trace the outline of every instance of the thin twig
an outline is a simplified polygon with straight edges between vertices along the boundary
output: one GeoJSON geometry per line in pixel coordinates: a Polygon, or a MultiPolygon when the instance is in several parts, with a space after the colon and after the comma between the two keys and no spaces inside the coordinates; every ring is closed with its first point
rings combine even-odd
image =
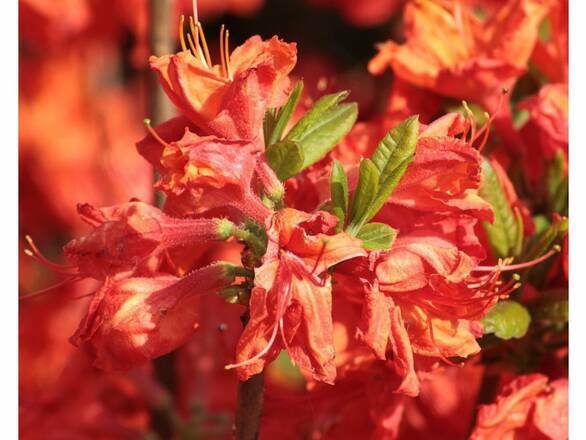
{"type": "MultiPolygon", "coordinates": [[[[260,420],[262,411],[264,390],[264,371],[243,382],[239,382],[238,388],[237,405],[235,423],[235,436],[236,440],[257,440],[259,436],[260,420]]],[[[242,318],[243,324],[246,325],[249,317],[247,312],[242,318]]]]}

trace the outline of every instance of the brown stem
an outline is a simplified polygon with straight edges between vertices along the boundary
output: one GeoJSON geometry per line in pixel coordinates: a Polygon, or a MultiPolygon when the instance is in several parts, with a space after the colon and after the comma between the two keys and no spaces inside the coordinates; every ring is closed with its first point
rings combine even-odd
{"type": "MultiPolygon", "coordinates": [[[[236,440],[257,440],[259,436],[260,418],[262,411],[264,388],[264,371],[243,382],[239,382],[238,386],[237,405],[235,421],[235,436],[236,440]]],[[[241,318],[245,327],[249,319],[249,315],[247,311],[241,318]]]]}
{"type": "MultiPolygon", "coordinates": [[[[150,32],[149,38],[150,50],[153,55],[160,56],[174,52],[174,32],[171,27],[171,0],[149,0],[149,6],[150,24],[149,28],[150,32]]],[[[170,101],[165,94],[163,89],[158,82],[155,75],[152,72],[149,77],[149,117],[155,125],[163,122],[170,118],[174,115],[174,110],[170,101]]],[[[155,193],[155,204],[160,207],[164,204],[164,200],[161,193],[155,193]]],[[[155,174],[155,179],[158,179],[155,174]]]]}
{"type": "MultiPolygon", "coordinates": [[[[149,0],[150,33],[149,36],[150,52],[154,55],[159,56],[173,52],[173,32],[171,28],[171,0],[149,0]]],[[[148,78],[149,96],[149,106],[148,113],[154,124],[158,124],[170,118],[173,114],[173,109],[171,104],[157,80],[155,74],[151,73],[148,78]]],[[[173,394],[175,385],[175,367],[174,356],[172,353],[154,360],[155,372],[158,380],[173,394]]],[[[161,193],[154,193],[154,201],[156,206],[161,207],[164,202],[161,193]]],[[[166,429],[171,429],[170,426],[165,425],[166,429]]],[[[157,175],[153,177],[157,180],[157,175]]]]}
{"type": "Polygon", "coordinates": [[[248,380],[244,382],[239,382],[238,389],[237,407],[236,414],[236,432],[235,436],[237,440],[257,440],[259,435],[260,418],[262,410],[264,382],[264,372],[263,372],[252,377],[248,380]]]}

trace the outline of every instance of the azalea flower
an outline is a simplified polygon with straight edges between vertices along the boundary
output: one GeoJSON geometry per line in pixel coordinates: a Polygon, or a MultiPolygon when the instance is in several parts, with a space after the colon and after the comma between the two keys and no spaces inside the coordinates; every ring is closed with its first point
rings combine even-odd
{"type": "Polygon", "coordinates": [[[550,13],[546,19],[550,27],[548,33],[538,39],[531,57],[531,61],[547,78],[552,83],[568,83],[568,54],[569,50],[568,37],[568,0],[558,0],[553,3],[550,13]]]}
{"type": "Polygon", "coordinates": [[[363,259],[352,266],[343,263],[335,277],[337,294],[344,295],[350,302],[362,305],[361,315],[354,321],[357,338],[372,349],[377,358],[392,360],[392,366],[399,380],[395,392],[413,396],[419,394],[419,380],[416,373],[417,363],[427,358],[433,358],[451,363],[448,358],[466,358],[481,351],[475,339],[482,335],[482,327],[478,321],[500,297],[506,297],[514,283],[503,286],[498,285],[498,272],[480,277],[473,273],[479,259],[472,255],[482,249],[474,234],[474,221],[453,221],[425,219],[411,231],[399,236],[389,251],[371,255],[369,259],[363,259]]]}
{"type": "Polygon", "coordinates": [[[365,255],[361,241],[345,233],[332,234],[338,219],[322,210],[312,214],[286,208],[269,217],[266,224],[269,244],[261,266],[255,270],[255,281],[250,300],[250,319],[243,332],[237,347],[236,363],[226,368],[237,368],[239,379],[244,380],[262,371],[264,365],[274,359],[282,349],[286,349],[294,362],[303,369],[310,371],[315,379],[333,384],[335,375],[331,309],[331,280],[326,271],[336,264],[348,259],[365,255]]]}
{"type": "Polygon", "coordinates": [[[568,379],[560,379],[550,382],[547,376],[539,374],[531,374],[516,378],[503,388],[493,404],[480,406],[475,428],[470,438],[474,440],[491,439],[530,439],[543,437],[549,439],[562,440],[568,438],[567,426],[568,420],[568,379]]]}
{"type": "Polygon", "coordinates": [[[479,152],[473,147],[475,140],[483,136],[486,127],[477,132],[470,122],[458,114],[448,114],[422,129],[413,161],[387,202],[375,219],[391,226],[399,232],[389,251],[370,252],[368,257],[341,264],[334,275],[336,292],[351,302],[362,306],[361,314],[345,325],[355,326],[357,338],[371,348],[376,357],[382,360],[389,359],[398,379],[395,391],[413,396],[420,392],[416,365],[426,357],[451,362],[447,358],[466,358],[480,351],[476,338],[483,334],[479,321],[499,298],[505,297],[517,286],[514,281],[500,285],[500,267],[494,267],[489,274],[474,273],[487,255],[475,231],[478,220],[492,221],[492,207],[477,194],[483,177],[479,152]],[[469,130],[475,131],[468,140],[469,130]]]}
{"type": "Polygon", "coordinates": [[[519,104],[519,108],[527,110],[529,114],[529,119],[520,132],[526,140],[524,155],[526,160],[523,161],[526,175],[530,183],[536,185],[544,175],[546,166],[552,161],[557,152],[561,152],[564,158],[565,168],[567,168],[568,146],[569,137],[568,126],[568,84],[549,84],[542,87],[537,94],[528,98],[519,104]]]}
{"type": "Polygon", "coordinates": [[[185,117],[185,125],[193,124],[205,134],[211,134],[230,139],[253,139],[262,136],[262,123],[266,110],[271,107],[280,107],[286,98],[289,87],[289,74],[296,62],[296,45],[282,42],[277,36],[264,42],[259,36],[252,37],[230,54],[228,43],[229,32],[222,27],[220,38],[220,64],[213,64],[201,25],[190,18],[190,33],[185,37],[183,31],[183,18],[180,25],[180,36],[182,51],[176,54],[150,58],[151,67],[157,72],[161,83],[169,97],[185,117]]]}
{"type": "Polygon", "coordinates": [[[201,244],[214,240],[225,239],[222,229],[222,219],[175,219],[165,214],[157,208],[139,201],[129,203],[101,209],[97,209],[88,204],[78,204],[78,210],[81,218],[95,229],[89,234],[71,241],[64,247],[64,254],[69,263],[62,265],[53,263],[43,256],[29,236],[27,238],[30,249],[25,252],[45,266],[67,277],[61,284],[88,278],[103,280],[109,278],[126,278],[130,276],[149,275],[156,273],[162,262],[163,256],[169,257],[169,250],[177,247],[201,244]]]}
{"type": "MultiPolygon", "coordinates": [[[[445,96],[472,101],[480,104],[491,114],[497,113],[500,89],[511,89],[515,82],[526,70],[526,66],[538,37],[538,26],[550,9],[552,1],[536,0],[508,1],[491,16],[480,19],[459,0],[437,2],[429,0],[414,0],[406,5],[404,13],[406,42],[402,45],[389,40],[379,46],[379,54],[369,63],[369,71],[374,74],[381,74],[389,66],[398,77],[420,87],[426,88],[445,96]]],[[[518,148],[519,141],[512,127],[510,112],[506,105],[496,117],[495,126],[511,148],[518,148]]]]}
{"type": "Polygon", "coordinates": [[[117,280],[106,279],[103,286],[96,292],[89,306],[88,313],[71,339],[73,344],[91,353],[95,366],[105,370],[126,369],[162,355],[174,350],[187,341],[197,326],[198,315],[192,311],[200,296],[209,293],[214,293],[229,285],[234,281],[235,273],[229,264],[216,264],[195,271],[181,278],[165,275],[117,280]]]}
{"type": "Polygon", "coordinates": [[[265,182],[272,185],[268,190],[273,190],[273,183],[276,178],[272,170],[267,170],[259,156],[261,145],[257,142],[221,139],[214,136],[199,136],[186,129],[184,135],[179,141],[166,143],[155,131],[151,129],[152,136],[159,144],[139,143],[139,152],[152,163],[161,174],[161,179],[155,185],[169,196],[165,206],[167,211],[178,216],[201,214],[216,208],[229,208],[260,223],[268,216],[270,211],[253,191],[252,181],[257,164],[265,182]]]}

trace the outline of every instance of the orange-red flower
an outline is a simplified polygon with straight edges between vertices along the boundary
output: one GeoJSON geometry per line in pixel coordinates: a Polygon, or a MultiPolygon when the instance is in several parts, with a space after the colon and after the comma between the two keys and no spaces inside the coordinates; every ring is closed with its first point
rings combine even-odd
{"type": "Polygon", "coordinates": [[[475,428],[470,438],[475,440],[504,439],[530,439],[545,438],[555,440],[564,440],[568,438],[567,426],[568,420],[568,379],[559,379],[549,383],[548,378],[540,374],[532,374],[519,377],[504,387],[494,404],[480,406],[475,428]]]}
{"type": "MultiPolygon", "coordinates": [[[[258,141],[230,140],[209,136],[199,136],[186,129],[180,141],[166,143],[156,133],[152,132],[159,140],[159,144],[144,142],[138,143],[139,152],[153,164],[162,175],[156,186],[164,191],[168,197],[165,207],[167,212],[180,216],[201,214],[214,209],[235,210],[239,213],[262,223],[270,212],[253,191],[252,180],[259,157],[261,147],[258,141]]],[[[264,174],[273,172],[263,168],[264,174]]],[[[174,120],[166,126],[175,124],[174,120]]]]}
{"type": "Polygon", "coordinates": [[[398,237],[388,251],[371,253],[368,257],[341,264],[333,279],[337,281],[334,290],[352,302],[362,304],[362,315],[355,323],[358,338],[371,348],[379,359],[389,359],[399,380],[395,391],[409,395],[418,395],[419,381],[416,374],[418,358],[445,359],[449,357],[467,357],[481,350],[475,339],[483,333],[478,321],[501,296],[506,296],[511,285],[498,286],[498,271],[485,276],[477,276],[472,272],[487,255],[476,234],[475,227],[479,219],[491,221],[493,208],[478,195],[482,177],[480,155],[465,138],[468,128],[466,120],[457,114],[449,114],[422,129],[416,149],[415,158],[388,201],[375,218],[398,230],[398,237]]]}
{"type": "Polygon", "coordinates": [[[567,164],[569,135],[568,130],[568,84],[549,84],[542,87],[537,94],[519,104],[519,108],[527,110],[529,114],[529,120],[523,127],[521,133],[526,140],[524,167],[528,180],[535,185],[544,175],[546,166],[552,161],[557,152],[562,152],[567,164]]]}
{"type": "MultiPolygon", "coordinates": [[[[439,2],[430,0],[413,0],[406,5],[404,14],[406,43],[402,44],[389,41],[379,46],[379,53],[369,64],[370,73],[379,74],[390,66],[398,77],[420,87],[426,88],[445,96],[477,102],[492,114],[496,113],[499,106],[500,91],[504,88],[511,89],[515,82],[527,69],[527,64],[538,36],[538,26],[550,9],[553,0],[509,0],[486,18],[480,20],[471,8],[459,0],[447,0],[439,2]]],[[[495,126],[510,147],[518,148],[519,140],[513,129],[508,105],[503,107],[495,120],[495,126]]]]}
{"type": "Polygon", "coordinates": [[[413,230],[401,233],[389,251],[372,255],[368,258],[343,264],[335,275],[336,284],[335,293],[342,295],[353,303],[363,304],[361,318],[356,322],[358,339],[370,347],[378,358],[392,360],[392,365],[400,380],[395,391],[412,396],[419,394],[419,381],[416,374],[418,359],[423,357],[447,360],[450,356],[465,358],[481,350],[475,339],[483,333],[478,321],[501,296],[509,293],[493,283],[499,277],[494,274],[483,277],[475,277],[472,273],[484,253],[474,232],[475,219],[465,217],[457,218],[439,218],[431,216],[422,218],[413,226],[413,230]]]}
{"type": "Polygon", "coordinates": [[[61,265],[53,263],[44,257],[37,248],[31,238],[27,236],[28,243],[32,250],[26,250],[27,254],[54,271],[67,277],[63,283],[89,278],[98,280],[127,278],[133,276],[148,276],[157,273],[165,256],[171,265],[169,251],[178,247],[198,245],[212,241],[226,239],[221,230],[222,219],[178,219],[170,217],[157,208],[142,202],[130,202],[124,204],[98,209],[88,204],[78,204],[78,211],[81,218],[94,228],[89,234],[72,240],[64,247],[64,253],[68,263],[61,265]]]}
{"type": "Polygon", "coordinates": [[[239,379],[244,380],[261,371],[266,363],[275,358],[282,349],[286,349],[294,362],[303,369],[311,372],[315,379],[332,384],[335,378],[333,335],[331,308],[331,279],[326,270],[344,260],[365,255],[361,241],[345,233],[331,235],[337,222],[335,217],[323,211],[311,214],[287,208],[277,212],[266,221],[269,244],[262,266],[255,270],[255,282],[250,301],[250,318],[237,346],[236,364],[229,367],[238,367],[239,379]]]}
{"type": "Polygon", "coordinates": [[[369,69],[372,73],[379,73],[390,65],[399,77],[412,83],[452,97],[468,99],[484,103],[486,98],[503,87],[512,85],[513,81],[524,72],[537,37],[538,25],[549,10],[550,2],[541,0],[508,1],[491,17],[479,20],[468,7],[457,0],[437,2],[429,0],[416,0],[408,3],[404,11],[406,43],[401,45],[389,41],[380,46],[378,55],[370,62],[369,69]]]}
{"type": "Polygon", "coordinates": [[[201,28],[195,29],[200,25],[192,27],[192,32],[187,38],[193,50],[189,51],[182,34],[183,51],[176,54],[150,58],[151,67],[158,73],[160,81],[169,97],[188,120],[205,133],[231,139],[253,139],[262,135],[262,124],[265,112],[270,107],[278,107],[284,102],[289,86],[289,74],[296,62],[296,45],[285,43],[276,37],[266,41],[257,36],[250,38],[242,45],[229,54],[227,33],[221,32],[221,64],[212,64],[201,28]],[[198,40],[203,43],[199,46],[198,40]]]}
{"type": "Polygon", "coordinates": [[[532,55],[531,60],[536,66],[547,78],[552,83],[568,83],[568,58],[569,50],[568,27],[569,12],[568,5],[568,0],[556,0],[547,19],[549,22],[549,33],[538,40],[536,44],[532,55]]]}
{"type": "Polygon", "coordinates": [[[230,285],[235,277],[230,265],[216,264],[199,269],[181,278],[168,275],[159,275],[146,278],[128,278],[120,280],[107,279],[104,284],[96,293],[90,304],[88,313],[71,339],[72,343],[88,351],[94,359],[94,365],[104,370],[126,369],[173,351],[188,340],[197,326],[198,317],[194,310],[194,306],[201,295],[215,292],[230,285]]]}

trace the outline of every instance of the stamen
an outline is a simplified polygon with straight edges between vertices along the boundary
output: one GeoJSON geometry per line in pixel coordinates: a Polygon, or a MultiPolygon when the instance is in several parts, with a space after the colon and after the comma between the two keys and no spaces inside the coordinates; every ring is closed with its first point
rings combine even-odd
{"type": "MultiPolygon", "coordinates": [[[[466,111],[470,131],[471,129],[470,138],[470,142],[472,142],[476,135],[476,124],[473,113],[469,107],[467,102],[463,99],[462,104],[463,106],[466,111]]],[[[465,140],[468,133],[468,127],[466,131],[464,134],[464,140],[465,140]]]]}
{"type": "Polygon", "coordinates": [[[225,32],[225,27],[222,23],[220,31],[220,57],[221,75],[226,78],[227,74],[224,45],[225,40],[224,36],[225,32]]]}
{"type": "Polygon", "coordinates": [[[207,68],[209,67],[208,66],[205,60],[200,46],[195,44],[192,35],[188,33],[187,36],[189,45],[196,59],[197,59],[207,68]]]}
{"type": "Polygon", "coordinates": [[[77,300],[81,299],[94,295],[98,291],[93,291],[91,292],[77,296],[70,298],[73,300],[77,300]]]}
{"type": "Polygon", "coordinates": [[[224,52],[224,57],[226,66],[226,70],[228,78],[231,82],[233,80],[233,76],[231,71],[230,62],[229,41],[229,30],[226,29],[225,33],[224,52]]]}
{"type": "MultiPolygon", "coordinates": [[[[486,131],[485,137],[482,142],[478,149],[480,151],[484,146],[486,142],[488,135],[488,131],[497,114],[499,113],[504,101],[504,96],[508,95],[508,89],[503,88],[499,96],[499,100],[496,107],[495,111],[490,116],[485,124],[471,140],[470,143],[471,145],[486,131]]],[[[489,115],[486,112],[485,115],[489,115]]]]}
{"type": "Polygon", "coordinates": [[[184,15],[181,15],[179,25],[179,34],[180,44],[183,52],[187,51],[188,50],[185,42],[184,31],[184,23],[185,19],[184,15]]]}
{"type": "MultiPolygon", "coordinates": [[[[199,22],[198,15],[198,13],[197,0],[193,0],[192,4],[193,14],[193,18],[195,22],[199,22]]],[[[199,37],[197,33],[196,32],[194,36],[196,45],[199,45],[199,37]]]]}
{"type": "Polygon", "coordinates": [[[275,341],[279,329],[281,329],[281,333],[285,347],[288,347],[284,334],[283,323],[283,319],[289,300],[291,293],[291,289],[292,275],[286,266],[281,265],[276,278],[280,281],[277,287],[277,291],[273,293],[278,295],[277,299],[276,316],[274,326],[271,336],[265,347],[261,351],[251,358],[242,362],[235,364],[229,364],[224,367],[226,370],[240,367],[248,365],[254,362],[266,354],[273,345],[275,341]],[[281,292],[281,286],[285,290],[281,292]]]}
{"type": "Polygon", "coordinates": [[[212,65],[210,54],[205,36],[202,26],[200,22],[198,22],[194,25],[196,26],[199,33],[200,38],[201,36],[201,41],[205,55],[205,59],[208,67],[211,67],[212,65]]]}
{"type": "Polygon", "coordinates": [[[83,279],[82,277],[75,277],[75,276],[66,279],[60,282],[46,288],[27,295],[19,296],[19,301],[22,301],[30,299],[39,297],[44,295],[59,288],[71,283],[77,282],[83,279]]]}
{"type": "Polygon", "coordinates": [[[143,121],[144,124],[148,133],[164,147],[170,147],[172,146],[168,143],[158,135],[151,125],[151,120],[147,118],[146,117],[143,121]]]}
{"type": "Polygon", "coordinates": [[[477,149],[480,153],[483,150],[488,140],[489,133],[490,131],[490,127],[494,118],[491,118],[489,114],[485,111],[484,115],[487,119],[487,122],[483,128],[483,130],[486,126],[486,128],[483,139],[477,149]]]}
{"type": "Polygon", "coordinates": [[[251,358],[245,361],[235,364],[230,364],[223,367],[228,370],[245,366],[249,365],[259,359],[267,353],[272,346],[275,341],[278,332],[279,326],[279,322],[278,319],[275,323],[271,336],[265,347],[261,351],[251,358]]]}
{"type": "Polygon", "coordinates": [[[477,266],[473,271],[484,272],[490,272],[495,270],[506,271],[515,271],[524,269],[529,267],[534,266],[546,260],[552,256],[560,252],[561,248],[559,245],[555,245],[552,249],[542,256],[527,262],[517,264],[513,265],[489,266],[477,266]]]}
{"type": "Polygon", "coordinates": [[[441,350],[438,346],[435,340],[432,323],[431,322],[432,318],[428,318],[427,323],[428,323],[428,327],[430,334],[430,338],[438,353],[441,359],[446,363],[451,366],[461,366],[460,364],[452,362],[444,356],[441,350]]]}
{"type": "Polygon", "coordinates": [[[30,236],[26,234],[25,238],[32,250],[27,249],[23,250],[26,255],[33,258],[43,265],[58,273],[69,275],[75,275],[79,273],[75,270],[75,266],[70,265],[58,264],[51,261],[44,256],[36,246],[34,242],[30,236]]]}

